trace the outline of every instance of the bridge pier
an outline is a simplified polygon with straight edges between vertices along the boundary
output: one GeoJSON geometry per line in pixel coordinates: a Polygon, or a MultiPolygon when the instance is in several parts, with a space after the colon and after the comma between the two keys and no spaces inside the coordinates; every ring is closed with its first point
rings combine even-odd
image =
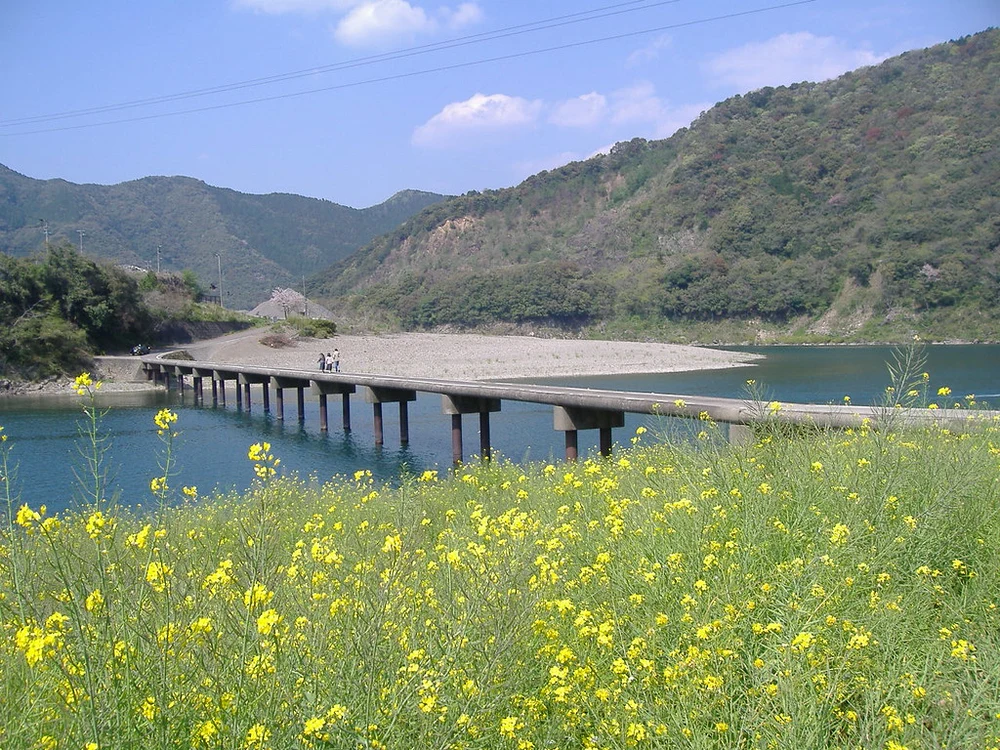
{"type": "Polygon", "coordinates": [[[599,448],[602,456],[607,457],[611,455],[612,445],[612,428],[624,427],[624,411],[608,410],[574,407],[554,406],[554,429],[565,432],[566,459],[572,461],[578,459],[578,431],[582,429],[600,429],[599,448]]]}
{"type": "Polygon", "coordinates": [[[300,422],[304,417],[304,411],[303,388],[301,380],[279,376],[272,376],[270,380],[270,385],[274,387],[276,400],[276,413],[277,419],[283,421],[284,402],[283,391],[286,388],[295,388],[298,392],[298,415],[300,422]]]}
{"type": "Polygon", "coordinates": [[[226,380],[234,380],[236,384],[236,392],[237,408],[242,409],[242,403],[240,386],[237,374],[233,372],[213,370],[213,381],[218,381],[219,387],[219,400],[223,408],[226,406],[226,380]]]}
{"type": "Polygon", "coordinates": [[[356,385],[348,383],[334,382],[312,380],[310,387],[311,392],[319,395],[320,425],[320,431],[328,431],[327,395],[332,394],[341,394],[343,401],[343,428],[345,432],[350,432],[351,428],[350,413],[350,394],[356,393],[356,385]]]}
{"type": "Polygon", "coordinates": [[[260,384],[262,387],[262,399],[264,411],[269,413],[270,407],[269,388],[270,376],[251,373],[242,372],[238,374],[238,382],[243,383],[247,411],[251,411],[251,384],[260,384]]]}
{"type": "Polygon", "coordinates": [[[213,372],[211,369],[199,368],[197,367],[192,369],[193,381],[194,387],[195,403],[204,405],[204,378],[208,377],[211,379],[213,390],[213,403],[215,400],[215,382],[213,378],[213,372]]]}
{"type": "Polygon", "coordinates": [[[464,461],[462,430],[462,414],[479,414],[480,434],[480,455],[483,460],[489,461],[491,454],[490,430],[489,413],[501,411],[501,399],[469,396],[456,396],[442,395],[442,413],[452,415],[452,448],[453,460],[455,464],[460,464],[464,461]]]}
{"type": "Polygon", "coordinates": [[[403,446],[409,443],[407,403],[416,400],[416,390],[365,386],[364,391],[365,400],[373,405],[373,423],[375,444],[379,446],[383,445],[383,422],[382,403],[399,403],[400,417],[400,441],[403,446]]]}

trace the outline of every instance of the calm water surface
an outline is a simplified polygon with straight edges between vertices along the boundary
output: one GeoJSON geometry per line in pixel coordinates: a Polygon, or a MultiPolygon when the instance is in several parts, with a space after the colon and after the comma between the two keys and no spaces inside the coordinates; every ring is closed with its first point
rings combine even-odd
{"type": "MultiPolygon", "coordinates": [[[[162,450],[151,418],[165,404],[179,413],[175,456],[178,472],[172,486],[196,485],[203,496],[213,490],[245,489],[254,479],[246,448],[253,442],[270,441],[285,470],[323,480],[367,468],[380,480],[394,480],[402,473],[451,466],[450,418],[441,413],[440,397],[421,393],[409,409],[411,446],[401,447],[398,442],[398,409],[385,404],[385,445],[380,449],[373,445],[371,407],[359,398],[352,399],[352,433],[341,430],[339,399],[330,398],[330,433],[319,431],[318,403],[307,398],[305,422],[298,422],[294,398],[286,398],[284,423],[262,412],[259,387],[253,389],[254,407],[250,413],[236,410],[231,386],[227,408],[195,407],[189,394],[183,401],[171,393],[116,396],[101,425],[112,438],[106,461],[114,488],[125,505],[150,503],[149,480],[161,473],[157,461],[162,450]]],[[[745,380],[755,378],[776,400],[812,403],[841,403],[845,394],[858,404],[876,401],[889,381],[885,363],[892,361],[891,347],[772,347],[739,349],[767,355],[757,365],[724,370],[630,376],[547,379],[539,383],[672,394],[743,397],[745,380]]],[[[0,425],[4,426],[18,471],[14,487],[21,501],[58,510],[73,504],[78,495],[74,473],[81,465],[77,427],[81,417],[78,399],[0,400],[0,425]]],[[[1000,345],[929,346],[926,367],[934,390],[947,384],[956,398],[971,394],[1000,403],[1000,345]]],[[[552,429],[552,407],[504,401],[501,413],[491,415],[491,437],[499,453],[514,461],[547,460],[563,456],[563,435],[552,429]]],[[[468,415],[464,422],[466,458],[478,451],[478,420],[468,415]]],[[[638,425],[647,424],[649,417],[629,415],[624,429],[615,431],[615,439],[625,443],[638,425]]],[[[580,454],[596,447],[597,431],[580,432],[580,454]]]]}

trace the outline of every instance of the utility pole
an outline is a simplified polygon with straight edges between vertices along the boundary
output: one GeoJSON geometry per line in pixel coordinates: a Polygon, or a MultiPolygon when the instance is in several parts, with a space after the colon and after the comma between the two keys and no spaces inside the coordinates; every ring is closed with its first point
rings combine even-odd
{"type": "Polygon", "coordinates": [[[218,281],[220,308],[224,308],[223,286],[223,282],[221,260],[221,253],[216,251],[215,255],[218,262],[218,281]]]}
{"type": "Polygon", "coordinates": [[[49,246],[49,229],[46,221],[40,218],[39,221],[42,225],[41,228],[44,234],[45,240],[45,246],[47,250],[49,246]]]}
{"type": "Polygon", "coordinates": [[[77,232],[79,236],[80,240],[80,249],[81,255],[84,251],[84,242],[83,237],[84,239],[85,234],[84,230],[78,229],[77,232]]]}
{"type": "Polygon", "coordinates": [[[159,276],[160,270],[161,245],[158,245],[156,251],[156,272],[159,276]]]}

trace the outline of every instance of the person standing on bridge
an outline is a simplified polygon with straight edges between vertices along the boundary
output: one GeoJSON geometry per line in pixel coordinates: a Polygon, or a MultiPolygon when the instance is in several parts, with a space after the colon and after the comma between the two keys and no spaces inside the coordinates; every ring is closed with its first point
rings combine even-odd
{"type": "Polygon", "coordinates": [[[326,355],[321,352],[318,359],[318,366],[320,371],[326,371],[326,355]]]}
{"type": "Polygon", "coordinates": [[[334,372],[340,372],[340,353],[338,348],[334,348],[332,355],[332,363],[334,372]]]}

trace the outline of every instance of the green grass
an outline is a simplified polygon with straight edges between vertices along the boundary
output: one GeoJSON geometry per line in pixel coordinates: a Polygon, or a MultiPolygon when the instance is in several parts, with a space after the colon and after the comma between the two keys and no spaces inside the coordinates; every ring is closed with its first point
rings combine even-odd
{"type": "Polygon", "coordinates": [[[1000,469],[1000,433],[995,423],[970,422],[970,431],[785,433],[772,426],[743,448],[724,445],[710,422],[692,443],[664,443],[643,430],[611,459],[594,458],[574,464],[518,466],[502,461],[409,477],[394,487],[375,485],[367,471],[330,481],[283,475],[267,444],[250,446],[247,468],[258,480],[247,494],[202,498],[174,487],[170,438],[182,426],[160,411],[154,424],[166,441],[163,477],[150,478],[160,509],[140,518],[105,504],[49,519],[40,509],[17,508],[10,485],[0,558],[0,746],[7,748],[645,748],[988,748],[1000,743],[1000,469]]]}

